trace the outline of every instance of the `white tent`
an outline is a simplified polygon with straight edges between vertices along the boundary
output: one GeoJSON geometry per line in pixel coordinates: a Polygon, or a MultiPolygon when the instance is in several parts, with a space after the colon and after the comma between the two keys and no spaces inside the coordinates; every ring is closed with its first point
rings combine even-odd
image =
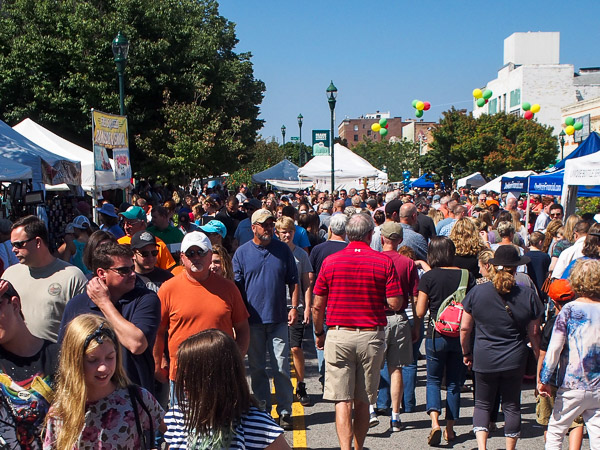
{"type": "Polygon", "coordinates": [[[7,181],[11,181],[31,179],[32,177],[32,171],[31,167],[24,165],[7,158],[0,156],[0,181],[4,182],[7,181]]]}
{"type": "Polygon", "coordinates": [[[574,213],[577,194],[578,186],[596,186],[600,185],[600,152],[596,152],[582,157],[570,159],[565,162],[564,178],[562,196],[562,202],[565,212],[565,216],[574,213]]]}
{"type": "Polygon", "coordinates": [[[480,187],[486,184],[487,182],[480,172],[476,172],[460,179],[457,182],[457,188],[466,187],[468,184],[472,187],[480,187]]]}
{"type": "Polygon", "coordinates": [[[525,171],[510,171],[496,178],[480,187],[476,191],[477,194],[483,191],[492,191],[497,193],[501,193],[501,182],[502,178],[527,177],[531,175],[537,175],[534,171],[529,170],[525,171]]]}
{"type": "MultiPolygon", "coordinates": [[[[93,189],[94,181],[94,156],[92,152],[64,139],[31,120],[28,118],[13,127],[13,129],[34,143],[60,156],[81,162],[81,186],[85,191],[89,192],[93,189]]],[[[96,171],[96,184],[99,191],[119,188],[123,189],[130,186],[129,180],[123,180],[115,181],[114,172],[112,171],[96,171]]],[[[69,189],[64,185],[54,186],[54,189],[69,189]]],[[[114,163],[111,158],[110,163],[114,169],[114,163]]]]}
{"type": "MultiPolygon", "coordinates": [[[[367,188],[371,190],[379,190],[387,183],[388,179],[387,174],[374,167],[367,161],[347,148],[340,144],[334,144],[334,165],[335,189],[348,189],[353,188],[360,189],[364,187],[363,179],[367,178],[367,188]]],[[[302,182],[311,180],[317,189],[324,190],[331,190],[331,157],[328,155],[322,155],[313,157],[306,165],[298,169],[298,175],[302,182]]]]}

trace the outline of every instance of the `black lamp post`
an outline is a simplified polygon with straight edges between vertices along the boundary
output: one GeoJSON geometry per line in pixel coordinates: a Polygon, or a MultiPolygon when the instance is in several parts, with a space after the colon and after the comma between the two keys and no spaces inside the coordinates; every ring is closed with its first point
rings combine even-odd
{"type": "Polygon", "coordinates": [[[337,93],[337,89],[332,81],[326,91],[327,96],[330,109],[331,113],[331,126],[330,145],[331,167],[331,192],[335,191],[335,177],[334,172],[335,168],[334,161],[334,112],[336,103],[337,93]]]}
{"type": "Polygon", "coordinates": [[[565,136],[566,134],[564,130],[561,130],[560,134],[559,132],[559,140],[561,148],[561,160],[564,159],[564,152],[565,136]]]}
{"type": "Polygon", "coordinates": [[[298,122],[299,130],[299,163],[301,167],[303,164],[303,154],[302,137],[301,132],[302,128],[303,118],[302,114],[299,114],[297,118],[298,122]]]}
{"type": "Polygon", "coordinates": [[[125,96],[124,81],[124,72],[126,64],[129,47],[129,42],[126,36],[119,31],[112,43],[112,49],[114,57],[114,61],[116,65],[118,74],[119,84],[120,108],[120,115],[125,115],[125,109],[124,100],[125,96]]]}
{"type": "Polygon", "coordinates": [[[286,129],[285,125],[283,125],[281,126],[281,130],[283,141],[283,145],[285,145],[285,139],[286,129]]]}

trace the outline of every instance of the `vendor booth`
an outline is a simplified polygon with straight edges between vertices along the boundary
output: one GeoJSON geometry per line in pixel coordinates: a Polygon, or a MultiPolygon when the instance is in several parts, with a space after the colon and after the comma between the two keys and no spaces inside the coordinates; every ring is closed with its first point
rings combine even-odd
{"type": "Polygon", "coordinates": [[[526,171],[510,171],[498,177],[478,188],[475,192],[478,194],[484,191],[487,192],[492,191],[498,193],[500,193],[502,189],[502,178],[520,178],[527,177],[531,175],[535,175],[535,171],[528,170],[526,171]]]}
{"type": "Polygon", "coordinates": [[[309,180],[301,181],[298,176],[298,167],[286,158],[275,165],[259,173],[252,175],[252,182],[260,184],[269,184],[278,189],[286,191],[295,191],[311,186],[312,182],[309,180]]]}
{"type": "Polygon", "coordinates": [[[574,158],[565,162],[564,181],[562,194],[562,202],[566,216],[574,213],[575,209],[576,199],[578,195],[579,188],[582,186],[589,188],[600,186],[600,152],[596,152],[579,158],[574,158]]]}
{"type": "Polygon", "coordinates": [[[427,189],[434,188],[435,186],[435,182],[431,180],[431,174],[423,174],[422,176],[418,178],[410,184],[411,189],[412,188],[422,188],[427,189]]]}
{"type": "Polygon", "coordinates": [[[457,182],[457,188],[469,187],[473,188],[477,188],[482,186],[487,183],[486,179],[482,176],[480,172],[476,172],[460,179],[457,182]]]}
{"type": "MultiPolygon", "coordinates": [[[[335,189],[347,189],[354,188],[359,189],[366,188],[375,191],[383,191],[388,181],[388,177],[386,173],[375,168],[366,160],[342,145],[336,143],[334,147],[334,163],[335,189]]],[[[301,182],[310,182],[317,189],[331,191],[331,157],[327,155],[314,156],[306,165],[298,169],[298,176],[301,182]]]]}
{"type": "Polygon", "coordinates": [[[554,165],[549,171],[550,172],[558,170],[565,168],[566,161],[582,157],[600,151],[600,135],[596,132],[592,132],[577,148],[563,159],[554,165]]]}

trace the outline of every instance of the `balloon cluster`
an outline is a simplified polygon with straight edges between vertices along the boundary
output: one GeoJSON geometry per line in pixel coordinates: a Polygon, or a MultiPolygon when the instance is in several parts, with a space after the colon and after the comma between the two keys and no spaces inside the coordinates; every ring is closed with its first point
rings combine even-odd
{"type": "Polygon", "coordinates": [[[412,102],[413,109],[414,107],[415,109],[415,116],[419,118],[423,116],[423,111],[425,111],[429,110],[431,106],[429,102],[425,101],[426,102],[416,99],[412,102]]]}
{"type": "Polygon", "coordinates": [[[531,105],[530,103],[526,102],[525,101],[522,105],[522,109],[525,111],[524,116],[525,120],[529,120],[533,119],[534,115],[534,114],[539,112],[541,108],[539,104],[535,104],[531,105]]]}
{"type": "Polygon", "coordinates": [[[487,101],[492,97],[493,93],[490,89],[486,89],[483,91],[480,89],[474,89],[472,93],[473,97],[476,99],[476,103],[478,107],[482,107],[489,102],[487,101]]]}
{"type": "Polygon", "coordinates": [[[410,186],[410,182],[411,172],[408,170],[406,170],[402,172],[403,177],[403,181],[404,191],[406,192],[409,190],[410,186]]]}
{"type": "Polygon", "coordinates": [[[377,122],[371,125],[371,129],[375,132],[379,132],[382,137],[386,136],[388,133],[388,128],[389,124],[387,123],[387,119],[383,118],[377,122]]]}
{"type": "Polygon", "coordinates": [[[565,133],[568,135],[573,135],[575,131],[577,131],[582,130],[583,126],[583,123],[578,121],[577,122],[571,117],[567,117],[565,120],[565,133]]]}

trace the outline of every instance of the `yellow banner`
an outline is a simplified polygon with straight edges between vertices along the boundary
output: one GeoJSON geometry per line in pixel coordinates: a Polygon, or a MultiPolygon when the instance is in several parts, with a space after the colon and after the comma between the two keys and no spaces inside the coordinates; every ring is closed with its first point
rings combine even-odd
{"type": "Polygon", "coordinates": [[[112,149],[115,148],[128,148],[127,119],[126,117],[99,112],[94,110],[92,113],[94,129],[93,141],[95,145],[112,149]]]}

